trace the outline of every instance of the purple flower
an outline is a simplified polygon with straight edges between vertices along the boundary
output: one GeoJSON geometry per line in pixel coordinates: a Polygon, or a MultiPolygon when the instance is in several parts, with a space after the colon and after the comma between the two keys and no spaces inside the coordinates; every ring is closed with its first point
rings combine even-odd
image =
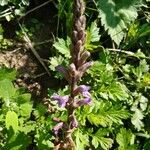
{"type": "Polygon", "coordinates": [[[64,96],[60,96],[56,94],[55,93],[52,97],[51,95],[51,99],[57,101],[60,108],[61,106],[62,108],[65,107],[67,102],[68,102],[69,98],[69,96],[68,95],[64,96]]]}
{"type": "Polygon", "coordinates": [[[54,126],[53,131],[55,135],[58,135],[59,130],[63,128],[64,123],[62,122],[58,123],[58,124],[54,126]]]}
{"type": "Polygon", "coordinates": [[[84,91],[83,93],[82,91],[82,95],[87,98],[91,97],[91,95],[88,91],[84,91]]]}
{"type": "Polygon", "coordinates": [[[76,99],[76,102],[74,104],[75,107],[77,107],[90,104],[91,102],[91,94],[89,93],[90,87],[85,85],[81,85],[75,89],[74,92],[74,96],[78,95],[80,92],[84,98],[83,100],[79,100],[77,101],[76,99]]]}
{"type": "Polygon", "coordinates": [[[86,98],[77,102],[78,107],[79,106],[88,105],[91,103],[91,98],[89,97],[86,98]]]}
{"type": "MultiPolygon", "coordinates": [[[[75,96],[79,94],[80,93],[84,94],[83,95],[83,96],[87,97],[88,94],[86,94],[90,92],[88,92],[90,89],[90,87],[85,85],[81,85],[74,90],[74,94],[75,96]]],[[[89,96],[90,96],[90,95],[89,94],[89,96]]]]}

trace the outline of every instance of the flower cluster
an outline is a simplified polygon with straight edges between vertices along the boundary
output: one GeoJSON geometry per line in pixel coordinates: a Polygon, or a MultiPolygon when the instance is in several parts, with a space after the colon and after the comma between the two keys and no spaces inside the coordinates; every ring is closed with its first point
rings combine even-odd
{"type": "MultiPolygon", "coordinates": [[[[74,106],[76,108],[80,106],[86,105],[91,103],[91,94],[89,92],[90,88],[89,86],[82,85],[78,86],[73,92],[73,95],[76,96],[79,94],[80,94],[84,97],[83,98],[82,100],[74,99],[73,107],[74,106]]],[[[52,100],[57,101],[57,102],[59,106],[59,107],[63,108],[66,107],[68,100],[69,102],[69,97],[68,95],[64,96],[61,96],[57,94],[53,94],[51,97],[52,100]]]]}
{"type": "MultiPolygon", "coordinates": [[[[76,118],[75,113],[76,108],[80,107],[84,105],[87,105],[91,103],[91,96],[89,92],[90,88],[89,86],[83,85],[78,85],[78,83],[83,75],[84,75],[87,69],[93,64],[91,61],[87,62],[87,60],[90,56],[90,54],[88,51],[84,50],[84,46],[86,38],[86,34],[85,30],[86,24],[86,19],[83,13],[84,13],[85,7],[83,0],[74,0],[74,5],[73,28],[71,54],[71,64],[66,68],[60,65],[56,67],[56,70],[63,74],[65,79],[67,80],[70,86],[70,95],[61,96],[57,94],[53,94],[51,97],[52,100],[57,101],[59,107],[66,108],[68,116],[68,118],[67,122],[65,122],[59,121],[57,125],[52,129],[57,137],[60,130],[61,132],[63,128],[65,137],[64,144],[65,145],[66,145],[68,150],[69,150],[69,147],[73,147],[74,144],[71,135],[74,129],[78,127],[78,122],[76,118]]],[[[61,143],[57,143],[56,148],[59,144],[61,143]]]]}

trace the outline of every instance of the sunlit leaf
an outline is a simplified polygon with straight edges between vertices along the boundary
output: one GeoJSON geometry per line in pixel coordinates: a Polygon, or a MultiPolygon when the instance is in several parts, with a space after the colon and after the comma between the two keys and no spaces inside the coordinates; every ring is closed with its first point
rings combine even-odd
{"type": "Polygon", "coordinates": [[[58,38],[58,41],[57,41],[52,45],[56,48],[54,49],[58,49],[56,50],[61,54],[63,54],[66,58],[70,58],[70,47],[71,41],[69,37],[67,37],[67,40],[62,39],[58,38]]]}
{"type": "Polygon", "coordinates": [[[137,18],[138,14],[137,15],[137,10],[135,6],[135,2],[136,3],[140,1],[130,0],[122,0],[118,1],[110,0],[98,0],[98,4],[99,16],[101,19],[102,24],[105,28],[105,29],[111,37],[114,42],[115,42],[118,46],[125,35],[125,32],[123,31],[127,30],[127,26],[133,21],[137,18]]]}
{"type": "Polygon", "coordinates": [[[11,99],[14,95],[16,91],[16,90],[13,85],[11,81],[8,79],[3,79],[5,80],[1,80],[0,83],[0,97],[1,97],[5,100],[10,100],[10,97],[11,99]]]}
{"type": "Polygon", "coordinates": [[[119,145],[119,146],[118,150],[130,150],[128,149],[133,150],[137,150],[137,146],[135,144],[134,146],[135,135],[133,134],[132,133],[130,130],[126,130],[125,128],[121,128],[119,133],[117,135],[117,139],[116,137],[117,142],[119,145]]]}
{"type": "Polygon", "coordinates": [[[5,123],[6,125],[6,129],[7,127],[8,131],[11,126],[12,128],[16,133],[18,130],[18,115],[13,111],[8,111],[6,115],[5,123]]]}
{"type": "Polygon", "coordinates": [[[99,43],[97,45],[96,41],[97,43],[100,39],[99,28],[97,26],[96,21],[91,24],[91,25],[87,30],[87,34],[86,38],[85,47],[87,50],[93,50],[98,47],[100,46],[99,43]]]}

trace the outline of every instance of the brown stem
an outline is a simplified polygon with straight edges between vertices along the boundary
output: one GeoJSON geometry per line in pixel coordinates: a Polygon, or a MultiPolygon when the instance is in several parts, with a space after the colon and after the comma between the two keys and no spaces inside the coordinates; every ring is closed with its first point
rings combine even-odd
{"type": "Polygon", "coordinates": [[[83,15],[85,8],[83,0],[74,0],[74,20],[72,42],[71,56],[72,56],[71,60],[72,62],[75,66],[75,72],[72,74],[70,74],[71,81],[70,86],[70,97],[66,107],[68,114],[68,119],[66,125],[65,131],[64,132],[63,145],[59,142],[62,139],[59,139],[57,144],[54,150],[73,150],[75,146],[74,142],[72,138],[72,134],[76,128],[77,126],[77,124],[75,114],[75,109],[74,104],[75,100],[74,91],[77,86],[77,81],[79,69],[78,69],[82,64],[79,63],[80,55],[84,47],[86,35],[85,31],[86,19],[84,15],[83,15]]]}

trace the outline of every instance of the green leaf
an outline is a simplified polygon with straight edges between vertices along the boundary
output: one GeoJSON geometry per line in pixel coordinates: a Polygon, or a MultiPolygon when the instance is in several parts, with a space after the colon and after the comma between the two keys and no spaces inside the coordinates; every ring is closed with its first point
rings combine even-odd
{"type": "Polygon", "coordinates": [[[96,148],[98,148],[99,144],[104,150],[107,150],[111,148],[113,143],[113,140],[111,138],[105,137],[104,136],[109,133],[109,132],[104,129],[99,129],[96,133],[91,135],[92,137],[92,145],[96,148]]]}
{"type": "Polygon", "coordinates": [[[31,114],[32,110],[32,104],[30,103],[25,103],[20,105],[20,110],[21,116],[26,117],[28,117],[29,118],[31,114]]]}
{"type": "Polygon", "coordinates": [[[145,75],[144,73],[143,82],[149,84],[150,84],[150,73],[146,73],[145,75]]]}
{"type": "Polygon", "coordinates": [[[137,18],[138,14],[137,15],[137,10],[135,6],[135,2],[136,3],[140,1],[132,0],[98,0],[98,5],[99,15],[101,19],[102,24],[104,27],[106,32],[107,30],[108,32],[108,33],[111,37],[114,42],[118,45],[119,45],[125,34],[125,32],[123,31],[127,30],[127,26],[133,21],[137,18]]]}
{"type": "Polygon", "coordinates": [[[134,68],[132,68],[132,70],[133,74],[137,77],[137,81],[140,82],[143,77],[143,73],[148,73],[149,69],[149,65],[147,63],[145,59],[144,59],[140,61],[140,65],[138,67],[134,68]]]}
{"type": "Polygon", "coordinates": [[[19,131],[18,130],[18,118],[17,114],[13,111],[8,111],[6,115],[5,123],[6,125],[6,129],[7,127],[8,131],[11,126],[14,131],[15,132],[19,131]]]}
{"type": "Polygon", "coordinates": [[[54,57],[50,58],[50,62],[49,60],[50,64],[49,68],[53,71],[57,70],[55,68],[55,67],[63,63],[64,59],[60,54],[58,57],[54,57]]]}
{"type": "Polygon", "coordinates": [[[144,116],[141,110],[137,109],[136,108],[135,112],[132,117],[131,120],[132,123],[138,131],[142,129],[141,128],[144,126],[144,122],[143,124],[142,120],[144,117],[144,116]]]}
{"type": "Polygon", "coordinates": [[[113,123],[119,124],[123,124],[122,119],[127,119],[129,116],[129,112],[127,110],[119,108],[121,107],[119,106],[120,107],[112,105],[112,103],[110,102],[100,102],[95,104],[95,109],[94,107],[93,113],[91,113],[87,115],[87,119],[88,119],[90,123],[96,126],[99,126],[100,125],[104,127],[108,126],[112,126],[113,123]]]}
{"type": "Polygon", "coordinates": [[[119,148],[117,149],[122,150],[130,150],[128,149],[133,150],[137,150],[137,146],[135,145],[134,144],[135,137],[130,130],[127,130],[123,128],[121,128],[119,133],[118,133],[116,138],[118,145],[119,143],[119,148]]]}
{"type": "Polygon", "coordinates": [[[0,80],[7,79],[12,80],[10,81],[15,80],[17,72],[16,74],[16,70],[12,69],[4,68],[2,69],[0,69],[0,80]]]}
{"type": "Polygon", "coordinates": [[[38,104],[34,112],[35,117],[38,118],[42,116],[44,116],[45,113],[46,115],[47,110],[46,106],[45,106],[42,104],[38,104]]]}
{"type": "Polygon", "coordinates": [[[30,132],[35,130],[36,126],[36,122],[32,121],[29,121],[27,122],[21,126],[19,126],[19,131],[26,133],[24,134],[30,133],[30,132]]]}
{"type": "Polygon", "coordinates": [[[74,133],[75,137],[75,141],[76,145],[75,146],[75,150],[85,150],[85,147],[89,145],[89,139],[87,134],[82,134],[84,133],[80,130],[78,130],[74,133]]]}
{"type": "Polygon", "coordinates": [[[5,100],[9,101],[15,94],[16,90],[13,85],[11,81],[8,79],[3,79],[5,80],[1,80],[0,83],[0,97],[1,97],[5,100]]]}
{"type": "Polygon", "coordinates": [[[98,46],[100,45],[95,42],[99,42],[100,38],[99,32],[99,28],[97,26],[96,21],[94,22],[92,22],[91,26],[88,28],[86,32],[87,32],[86,40],[85,44],[85,48],[88,50],[92,50],[98,47],[100,47],[98,46]]]}
{"type": "Polygon", "coordinates": [[[67,39],[67,40],[62,39],[58,38],[58,42],[57,40],[53,45],[57,51],[61,54],[63,54],[66,58],[70,58],[70,48],[71,40],[68,36],[67,39]]]}
{"type": "Polygon", "coordinates": [[[127,100],[128,96],[129,98],[128,90],[125,85],[124,85],[119,82],[112,82],[107,88],[106,86],[107,91],[106,91],[111,99],[115,101],[118,99],[119,100],[127,100]]]}
{"type": "Polygon", "coordinates": [[[19,132],[15,134],[14,133],[14,132],[9,131],[9,133],[7,132],[8,133],[7,137],[6,142],[2,150],[26,150],[30,143],[31,143],[31,139],[26,135],[23,133],[19,132]]]}
{"type": "Polygon", "coordinates": [[[17,101],[18,104],[22,104],[30,101],[31,97],[31,94],[29,93],[24,93],[26,94],[22,94],[18,96],[16,101],[17,101]]]}

